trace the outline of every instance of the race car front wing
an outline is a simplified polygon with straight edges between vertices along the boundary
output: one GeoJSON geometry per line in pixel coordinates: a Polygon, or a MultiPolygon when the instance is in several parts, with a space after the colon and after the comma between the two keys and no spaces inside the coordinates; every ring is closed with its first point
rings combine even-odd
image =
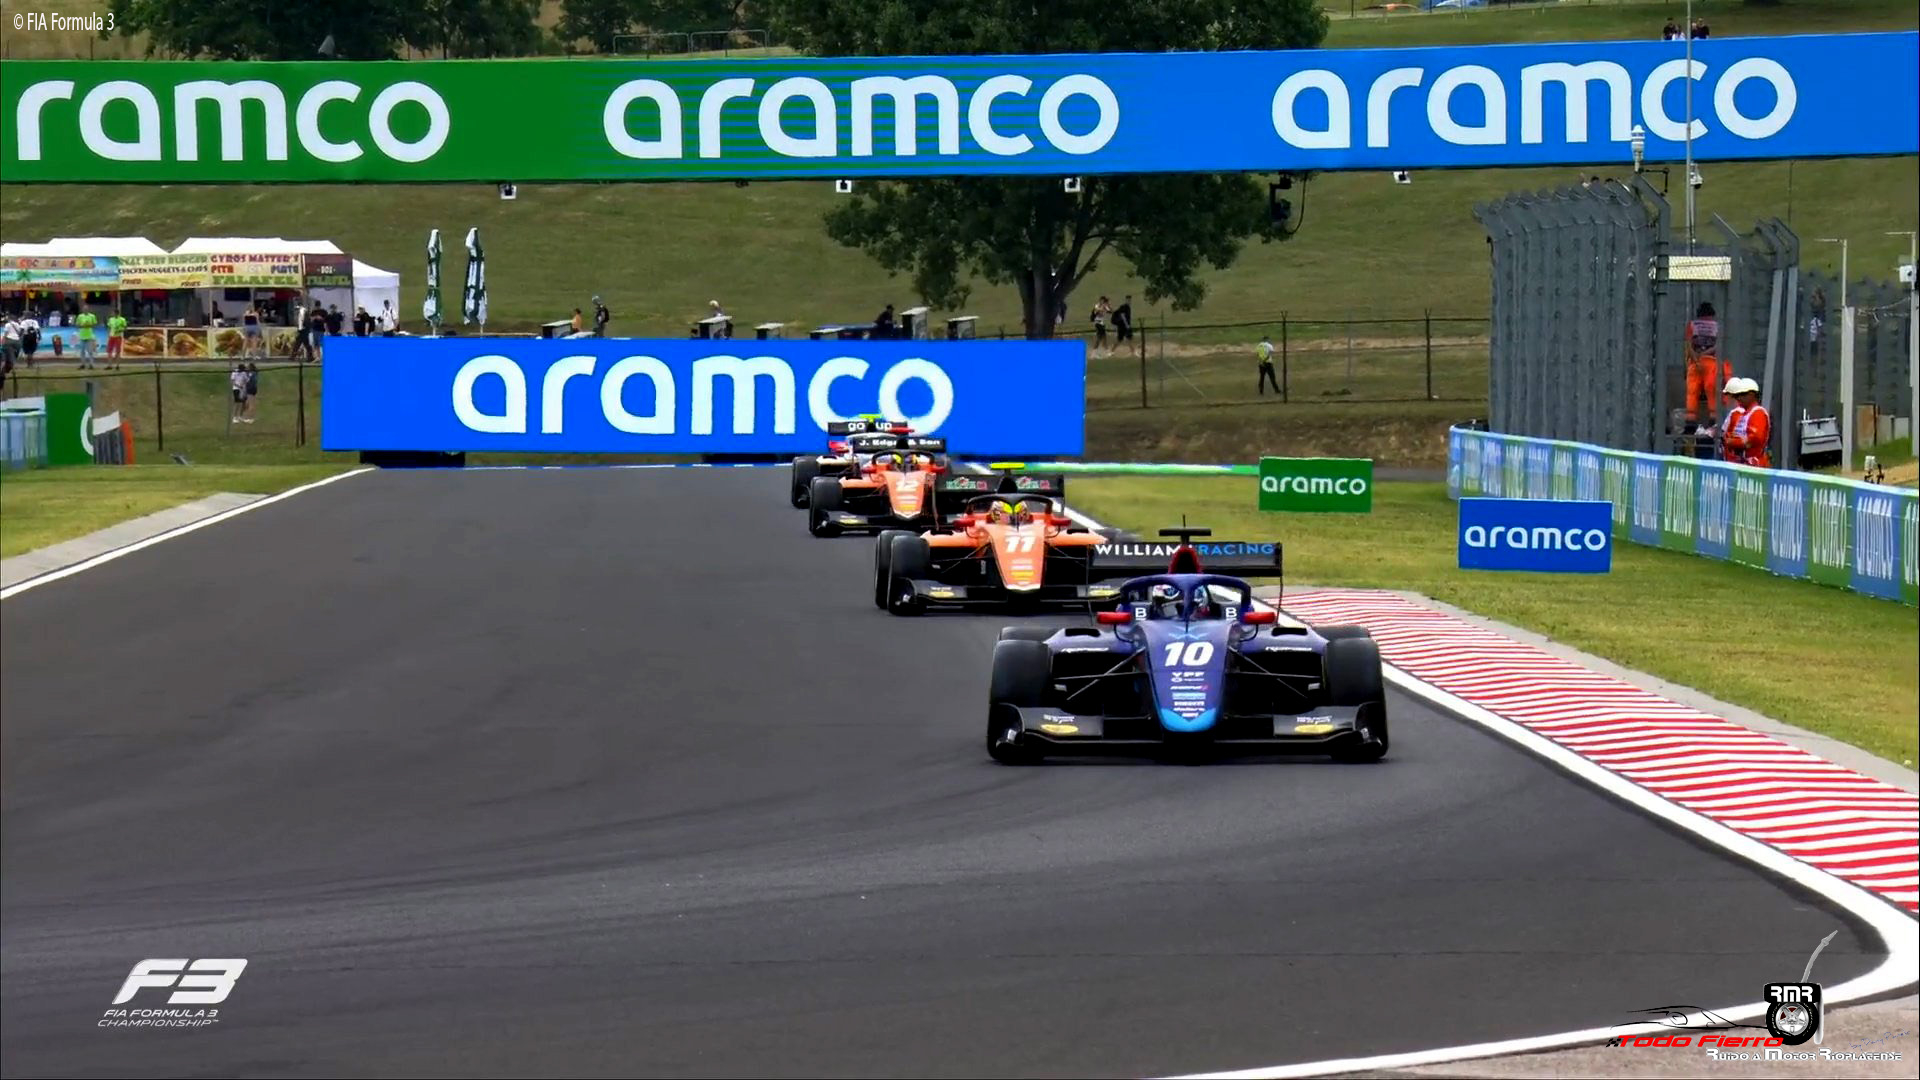
{"type": "Polygon", "coordinates": [[[1364,740],[1365,706],[1323,706],[1306,713],[1225,717],[1210,731],[1195,735],[1167,733],[1153,718],[1082,715],[1041,707],[1018,709],[1023,743],[1037,744],[1050,754],[1084,754],[1123,753],[1147,748],[1201,743],[1226,749],[1266,754],[1329,754],[1364,740]]]}

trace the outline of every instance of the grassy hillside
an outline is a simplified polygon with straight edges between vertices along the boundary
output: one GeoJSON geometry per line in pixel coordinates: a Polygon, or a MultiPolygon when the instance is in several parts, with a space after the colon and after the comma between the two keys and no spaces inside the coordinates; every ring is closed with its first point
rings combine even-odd
{"type": "MultiPolygon", "coordinates": [[[[423,296],[425,232],[436,225],[455,238],[476,224],[487,238],[492,327],[524,330],[605,297],[616,318],[615,333],[680,336],[713,298],[744,322],[866,321],[886,303],[916,303],[909,281],[891,278],[863,255],[827,241],[819,219],[838,197],[824,182],[520,187],[518,201],[503,204],[491,187],[33,187],[0,184],[0,217],[8,240],[32,241],[56,235],[143,234],[168,247],[191,235],[240,234],[332,239],[360,258],[403,274],[403,314],[416,316],[423,296]]],[[[1295,195],[1303,231],[1286,243],[1248,246],[1233,269],[1208,275],[1209,295],[1199,311],[1183,313],[1151,309],[1125,261],[1105,260],[1070,302],[1075,330],[1096,296],[1134,294],[1142,322],[1227,322],[1272,318],[1285,309],[1297,320],[1435,314],[1484,316],[1489,299],[1484,235],[1471,215],[1472,204],[1519,190],[1557,186],[1590,174],[1621,175],[1629,167],[1625,160],[1572,168],[1416,173],[1412,185],[1395,185],[1385,173],[1322,174],[1295,195]]],[[[1920,167],[1911,158],[1706,166],[1699,217],[1718,213],[1739,229],[1762,217],[1780,216],[1804,236],[1849,236],[1854,273],[1889,276],[1906,240],[1884,235],[1920,219],[1920,167]]],[[[1329,47],[1653,36],[1676,4],[1567,3],[1518,9],[1364,17],[1334,21],[1329,47]]],[[[1709,6],[1716,35],[1914,27],[1917,17],[1912,0],[1792,0],[1777,7],[1709,6]]],[[[966,306],[988,334],[1019,325],[1017,298],[1010,289],[980,287],[966,306]]],[[[8,18],[0,18],[11,56],[27,55],[8,18]]],[[[1808,259],[1838,262],[1834,245],[1811,245],[1808,259]]]]}

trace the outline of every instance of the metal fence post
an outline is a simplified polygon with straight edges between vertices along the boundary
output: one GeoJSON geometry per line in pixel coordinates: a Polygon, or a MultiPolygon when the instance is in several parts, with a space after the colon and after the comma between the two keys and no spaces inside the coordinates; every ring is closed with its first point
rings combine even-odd
{"type": "Polygon", "coordinates": [[[305,363],[303,362],[296,369],[298,381],[297,400],[297,437],[296,446],[304,447],[306,440],[306,427],[304,381],[305,363]]]}
{"type": "Polygon", "coordinates": [[[1288,314],[1283,311],[1281,320],[1282,338],[1282,360],[1281,389],[1283,404],[1290,403],[1289,349],[1288,334],[1288,314]]]}
{"type": "Polygon", "coordinates": [[[1433,379],[1433,350],[1431,309],[1427,308],[1424,313],[1425,367],[1426,399],[1430,401],[1434,400],[1433,379]]]}
{"type": "Polygon", "coordinates": [[[1144,410],[1149,407],[1147,373],[1147,361],[1144,332],[1144,328],[1137,347],[1139,368],[1139,381],[1141,406],[1144,410]]]}
{"type": "Polygon", "coordinates": [[[164,452],[164,405],[163,382],[160,366],[157,360],[152,365],[155,392],[156,418],[156,434],[158,450],[164,452]]]}

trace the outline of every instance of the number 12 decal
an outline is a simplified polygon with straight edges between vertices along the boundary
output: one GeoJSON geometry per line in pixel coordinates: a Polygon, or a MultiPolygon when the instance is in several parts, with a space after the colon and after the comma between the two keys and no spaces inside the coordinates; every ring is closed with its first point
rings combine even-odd
{"type": "Polygon", "coordinates": [[[1211,642],[1198,641],[1186,643],[1174,642],[1166,645],[1165,667],[1198,667],[1205,666],[1213,655],[1214,647],[1211,642]]]}

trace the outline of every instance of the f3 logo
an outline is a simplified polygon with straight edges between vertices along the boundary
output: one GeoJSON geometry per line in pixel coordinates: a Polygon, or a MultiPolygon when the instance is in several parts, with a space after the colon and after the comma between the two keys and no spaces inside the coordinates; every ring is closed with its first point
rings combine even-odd
{"type": "Polygon", "coordinates": [[[145,959],[135,964],[120,989],[112,1004],[120,1005],[130,1001],[141,989],[162,989],[177,987],[168,1000],[169,1005],[218,1004],[228,997],[248,963],[247,959],[188,959],[145,959]]]}

